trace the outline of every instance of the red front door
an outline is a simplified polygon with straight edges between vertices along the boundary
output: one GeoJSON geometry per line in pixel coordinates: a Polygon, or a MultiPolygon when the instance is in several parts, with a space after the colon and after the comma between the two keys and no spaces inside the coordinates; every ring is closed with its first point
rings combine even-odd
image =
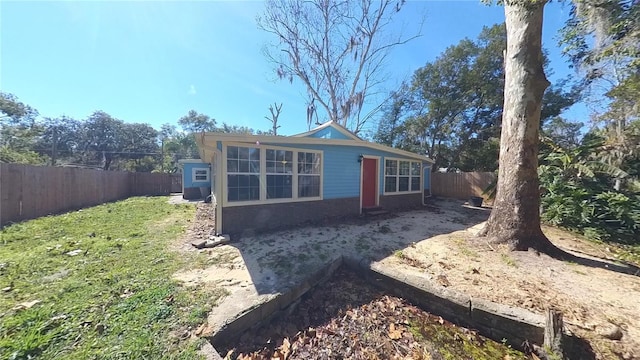
{"type": "Polygon", "coordinates": [[[377,177],[377,159],[364,158],[362,163],[363,169],[362,174],[362,208],[372,207],[376,206],[376,199],[377,177]]]}

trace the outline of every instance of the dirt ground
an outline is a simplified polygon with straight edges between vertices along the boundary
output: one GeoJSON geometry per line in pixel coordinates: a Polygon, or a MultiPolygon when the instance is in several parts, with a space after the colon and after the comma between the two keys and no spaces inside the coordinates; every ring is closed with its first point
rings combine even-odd
{"type": "MultiPolygon", "coordinates": [[[[208,237],[212,229],[211,208],[206,204],[198,204],[196,219],[183,240],[176,248],[182,251],[200,251],[201,261],[191,269],[176,274],[175,278],[189,286],[214,286],[226,289],[229,295],[223,299],[209,316],[208,331],[213,332],[245,311],[282,293],[328,262],[342,255],[358,255],[396,271],[417,274],[434,283],[471,296],[526,309],[540,314],[550,306],[563,312],[567,330],[589,341],[598,359],[640,359],[640,277],[616,272],[614,266],[597,267],[561,261],[533,252],[510,252],[499,246],[488,244],[485,239],[476,237],[477,231],[489,215],[489,209],[471,208],[456,200],[434,200],[431,206],[422,210],[393,214],[378,218],[355,219],[345,223],[295,229],[234,239],[230,244],[211,249],[196,250],[189,246],[191,241],[208,237]],[[623,333],[620,340],[607,339],[619,330],[623,333]]],[[[558,246],[584,258],[611,258],[615,255],[609,248],[586,241],[559,229],[544,227],[545,234],[558,246]]]]}

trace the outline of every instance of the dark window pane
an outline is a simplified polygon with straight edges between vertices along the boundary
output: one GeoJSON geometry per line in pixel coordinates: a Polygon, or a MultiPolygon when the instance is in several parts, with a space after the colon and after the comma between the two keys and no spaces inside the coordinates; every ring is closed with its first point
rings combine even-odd
{"type": "Polygon", "coordinates": [[[240,160],[239,163],[239,172],[244,173],[248,173],[249,171],[249,161],[247,160],[240,160]]]}
{"type": "Polygon", "coordinates": [[[238,192],[237,188],[233,188],[235,189],[229,189],[228,194],[228,201],[238,201],[238,192]]]}
{"type": "Polygon", "coordinates": [[[390,177],[388,176],[386,177],[385,178],[385,192],[396,192],[396,177],[394,176],[390,177]]]}
{"type": "Polygon", "coordinates": [[[409,191],[409,177],[399,177],[399,187],[398,191],[400,192],[409,191]]]}
{"type": "Polygon", "coordinates": [[[298,197],[320,197],[320,176],[306,176],[299,176],[298,181],[298,197]]]}
{"type": "Polygon", "coordinates": [[[291,188],[292,184],[292,180],[290,175],[268,175],[267,178],[267,199],[286,198],[291,198],[292,190],[291,188]]]}
{"type": "Polygon", "coordinates": [[[397,175],[397,161],[395,160],[385,160],[385,175],[397,175]]]}
{"type": "Polygon", "coordinates": [[[259,200],[260,193],[259,176],[255,175],[228,175],[228,201],[238,201],[259,200]]]}
{"type": "Polygon", "coordinates": [[[415,176],[419,176],[420,174],[421,164],[418,162],[412,162],[411,165],[411,175],[415,176]]]}
{"type": "Polygon", "coordinates": [[[400,161],[399,164],[399,175],[409,175],[410,173],[410,162],[408,161],[400,161]]]}
{"type": "Polygon", "coordinates": [[[250,200],[259,200],[260,198],[260,192],[259,188],[252,187],[251,189],[250,187],[250,200]]]}
{"type": "Polygon", "coordinates": [[[249,169],[251,173],[260,173],[260,161],[258,160],[252,160],[250,163],[250,169],[249,169]]]}
{"type": "Polygon", "coordinates": [[[271,160],[271,161],[275,160],[275,150],[271,149],[266,149],[266,159],[267,161],[271,160]]]}
{"type": "Polygon", "coordinates": [[[254,148],[249,148],[250,155],[250,159],[253,160],[260,160],[260,149],[254,148]]]}
{"type": "Polygon", "coordinates": [[[233,146],[229,146],[227,149],[227,158],[230,159],[237,159],[238,157],[238,147],[233,146]]]}
{"type": "Polygon", "coordinates": [[[248,187],[249,185],[249,176],[247,175],[240,175],[238,176],[239,180],[238,186],[241,187],[248,187]]]}
{"type": "Polygon", "coordinates": [[[241,159],[245,160],[249,160],[249,148],[243,147],[239,147],[238,150],[238,158],[241,159]]]}
{"type": "Polygon", "coordinates": [[[230,188],[233,187],[237,187],[238,185],[238,175],[228,175],[228,184],[230,188]]]}
{"type": "Polygon", "coordinates": [[[419,191],[420,189],[420,177],[412,177],[411,180],[411,191],[419,191]]]}
{"type": "Polygon", "coordinates": [[[241,201],[246,201],[250,199],[249,192],[249,188],[239,188],[238,191],[238,200],[241,201]]]}
{"type": "Polygon", "coordinates": [[[272,161],[267,161],[266,164],[266,173],[272,173],[276,172],[277,163],[272,161]]]}
{"type": "Polygon", "coordinates": [[[230,172],[238,172],[238,161],[236,160],[228,160],[227,163],[227,171],[230,172]]]}

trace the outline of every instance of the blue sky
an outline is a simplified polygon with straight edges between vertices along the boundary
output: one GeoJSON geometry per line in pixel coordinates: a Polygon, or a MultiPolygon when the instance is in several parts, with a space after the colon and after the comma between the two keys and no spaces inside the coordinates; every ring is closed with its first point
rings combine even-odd
{"type": "MultiPolygon", "coordinates": [[[[263,9],[263,3],[255,1],[204,1],[182,2],[150,1],[41,1],[1,1],[0,6],[0,90],[12,93],[47,117],[66,115],[82,120],[96,110],[102,110],[126,122],[146,122],[157,128],[164,123],[174,123],[191,109],[209,115],[218,121],[267,130],[270,123],[264,119],[272,102],[283,103],[280,134],[286,135],[306,131],[306,91],[300,84],[277,80],[271,66],[261,54],[261,49],[271,38],[257,28],[255,18],[263,9]]],[[[396,19],[393,31],[414,32],[422,15],[426,15],[422,36],[392,53],[386,71],[389,77],[384,90],[392,90],[417,69],[440,54],[446,47],[455,44],[465,37],[476,38],[483,26],[504,22],[503,7],[485,5],[479,1],[408,1],[396,19]]],[[[549,52],[554,73],[549,76],[551,82],[572,73],[557,46],[557,35],[568,15],[568,6],[555,2],[546,7],[543,41],[549,52]]],[[[579,107],[567,113],[570,120],[579,120],[585,111],[579,107]]]]}

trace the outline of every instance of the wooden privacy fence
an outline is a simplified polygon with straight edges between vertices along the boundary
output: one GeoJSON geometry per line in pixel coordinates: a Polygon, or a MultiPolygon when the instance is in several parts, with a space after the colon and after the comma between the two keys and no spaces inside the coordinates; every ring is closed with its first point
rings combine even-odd
{"type": "Polygon", "coordinates": [[[465,173],[432,173],[432,193],[436,196],[448,197],[460,199],[467,199],[472,196],[481,196],[485,198],[482,194],[487,187],[495,178],[494,172],[467,172],[465,173]]]}
{"type": "Polygon", "coordinates": [[[6,164],[0,163],[0,226],[10,223],[95,205],[126,198],[132,196],[157,195],[169,195],[171,186],[171,179],[169,174],[155,173],[136,173],[82,169],[61,167],[44,167],[15,164],[6,164]]]}

